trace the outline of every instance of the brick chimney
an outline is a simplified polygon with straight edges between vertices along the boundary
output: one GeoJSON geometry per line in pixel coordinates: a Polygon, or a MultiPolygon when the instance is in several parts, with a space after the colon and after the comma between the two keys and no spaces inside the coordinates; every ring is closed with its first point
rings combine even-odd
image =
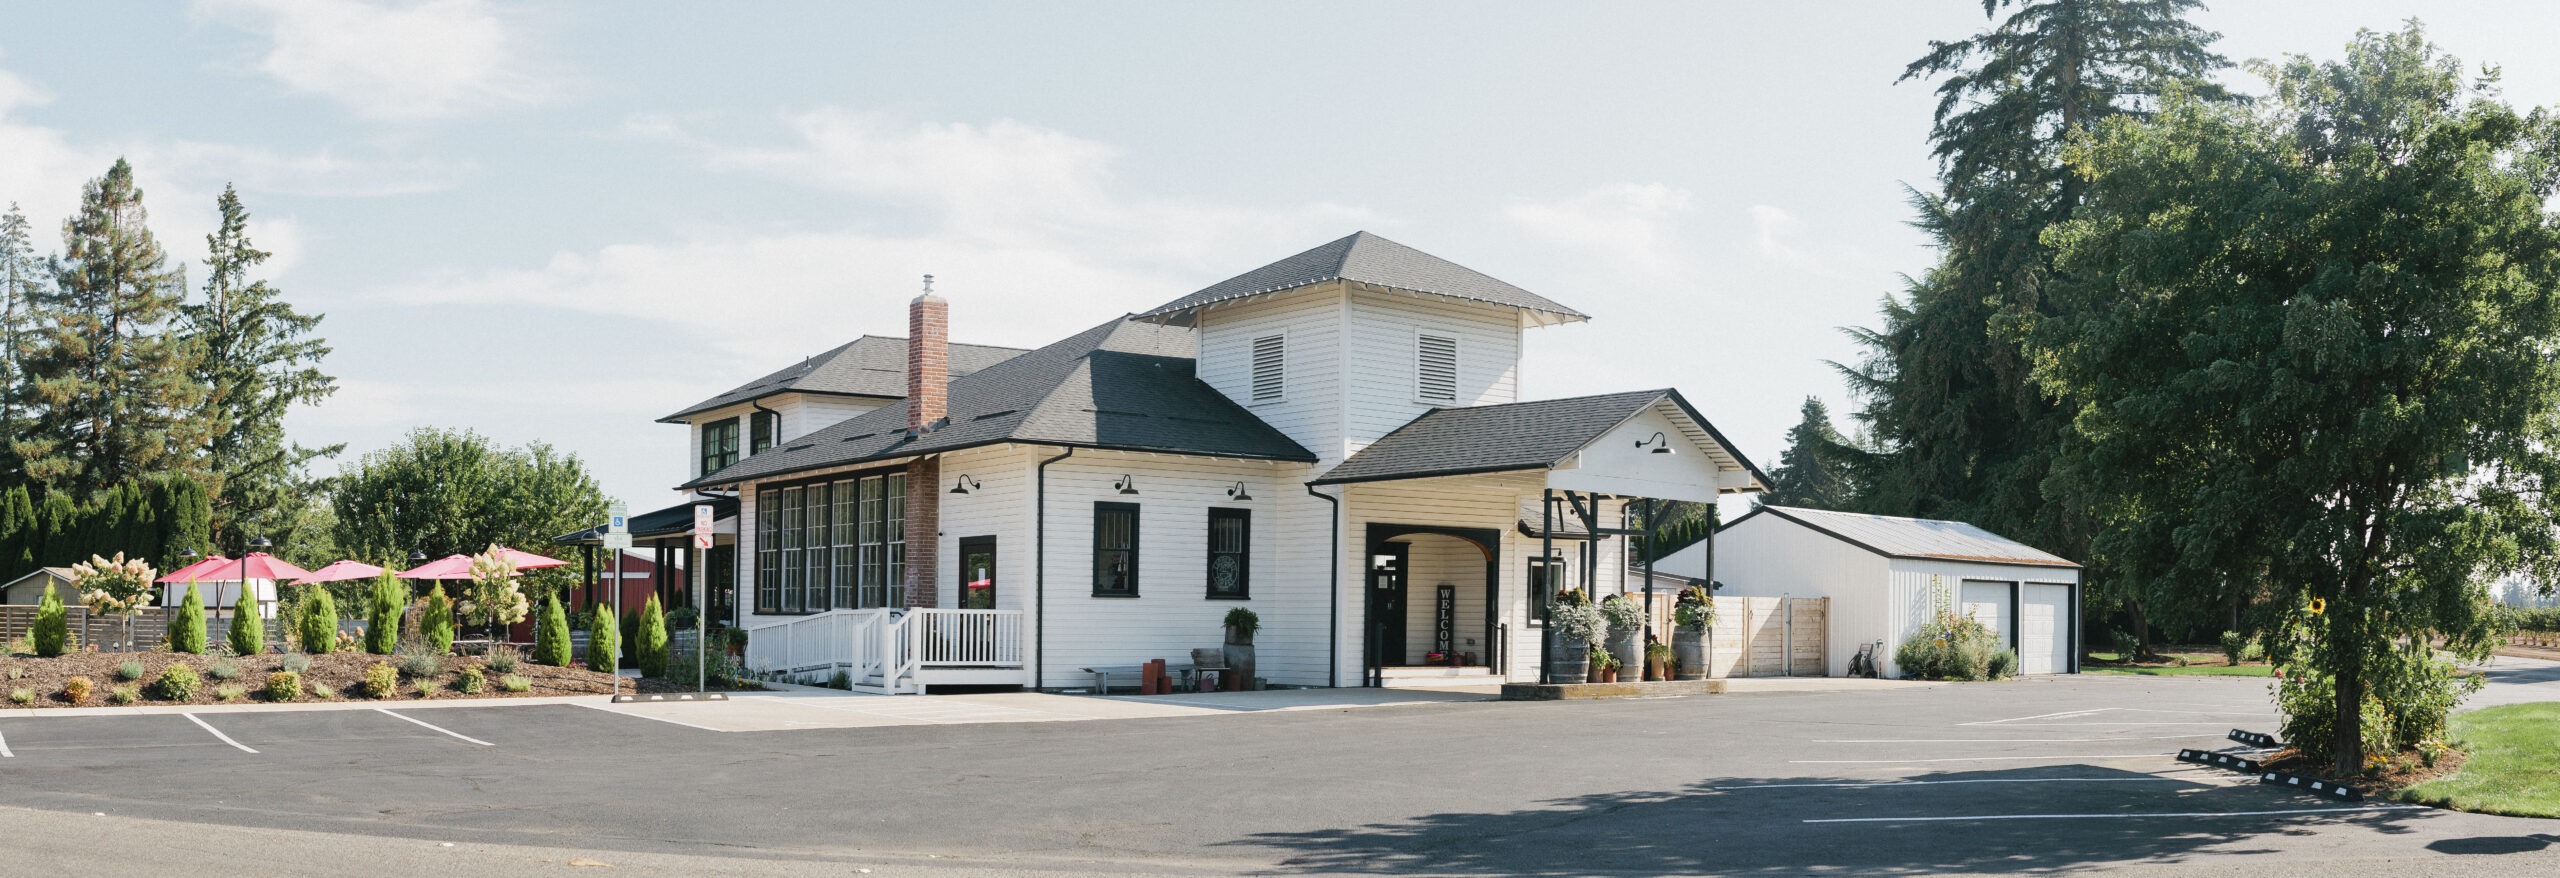
{"type": "Polygon", "coordinates": [[[908,433],[914,435],[934,428],[947,414],[948,356],[948,303],[931,291],[932,275],[924,277],[924,292],[910,302],[907,369],[908,433]]]}
{"type": "MultiPolygon", "coordinates": [[[[948,372],[948,303],[931,292],[932,275],[924,276],[924,292],[910,303],[908,351],[908,434],[914,437],[934,428],[947,416],[948,372]]],[[[927,456],[911,461],[906,468],[904,516],[905,560],[905,607],[938,608],[939,558],[939,504],[942,498],[939,457],[927,456]]]]}

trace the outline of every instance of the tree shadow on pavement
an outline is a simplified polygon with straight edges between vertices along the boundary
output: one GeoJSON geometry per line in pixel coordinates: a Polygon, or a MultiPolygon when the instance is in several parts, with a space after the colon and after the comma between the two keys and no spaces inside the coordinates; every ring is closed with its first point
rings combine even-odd
{"type": "Polygon", "coordinates": [[[1906,779],[1935,784],[1898,784],[1858,778],[1724,778],[1665,791],[1606,793],[1550,801],[1543,807],[1503,812],[1444,812],[1397,823],[1315,831],[1263,833],[1221,844],[1281,850],[1281,872],[1538,876],[1625,872],[1652,874],[1785,874],[1829,870],[1861,874],[1930,872],[2067,870],[2108,863],[2176,864],[2194,856],[2269,853],[2282,839],[2342,825],[2386,833],[2408,833],[2405,822],[2425,810],[2342,810],[2361,807],[2253,785],[2222,786],[2086,765],[1916,775],[1906,779]],[[1916,821],[1899,818],[2007,815],[2195,813],[2214,812],[2212,816],[2178,817],[1916,821]],[[2316,813],[2245,815],[2230,812],[2310,810],[2316,813]],[[1896,818],[1871,822],[1812,822],[1858,818],[1896,818]]]}

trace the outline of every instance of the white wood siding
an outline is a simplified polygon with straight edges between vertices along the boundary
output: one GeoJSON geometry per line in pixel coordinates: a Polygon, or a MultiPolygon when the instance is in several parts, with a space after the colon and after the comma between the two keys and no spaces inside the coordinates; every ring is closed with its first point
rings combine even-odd
{"type": "Polygon", "coordinates": [[[1058,689],[1090,684],[1081,667],[1133,665],[1161,657],[1173,668],[1187,665],[1190,649],[1220,646],[1224,613],[1237,606],[1251,607],[1263,625],[1256,638],[1258,674],[1276,684],[1324,685],[1325,524],[1330,508],[1299,489],[1309,476],[1306,465],[1081,451],[1047,469],[1047,590],[1042,685],[1058,689]],[[1092,593],[1094,503],[1125,502],[1139,505],[1139,597],[1094,597],[1092,593]],[[1212,506],[1252,510],[1249,601],[1206,598],[1207,514],[1212,506]],[[1124,474],[1133,478],[1140,494],[1120,495],[1112,484],[1124,474]],[[1230,501],[1226,489],[1241,479],[1251,501],[1230,501]]]}
{"type": "MultiPolygon", "coordinates": [[[[1910,632],[1928,623],[1941,607],[1952,610],[1960,607],[1963,582],[2030,582],[2064,584],[2077,583],[2077,569],[1891,558],[1889,610],[1891,631],[1886,640],[1887,650],[1883,657],[1888,677],[1901,672],[1890,653],[1910,632]]],[[[2078,625],[2078,607],[2071,607],[2070,618],[2060,621],[2065,636],[2078,625]]]]}
{"type": "MultiPolygon", "coordinates": [[[[1715,536],[1715,578],[1726,586],[1715,594],[1742,597],[1830,597],[1825,666],[1836,673],[1845,673],[1859,645],[1885,640],[1887,657],[1905,629],[1890,610],[1901,603],[1887,604],[1887,558],[1765,512],[1740,521],[1715,536]]],[[[1703,552],[1685,551],[1657,563],[1657,569],[1702,576],[1703,552]]]]}
{"type": "Polygon", "coordinates": [[[1345,456],[1341,430],[1343,296],[1339,284],[1329,284],[1271,299],[1215,308],[1201,315],[1197,376],[1321,458],[1320,466],[1328,467],[1345,456]],[[1283,399],[1257,405],[1252,402],[1252,350],[1255,339],[1286,333],[1283,399]]]}
{"type": "Polygon", "coordinates": [[[745,403],[713,409],[688,417],[687,427],[689,435],[686,471],[697,477],[701,475],[703,427],[735,417],[739,423],[739,451],[742,459],[752,454],[754,435],[751,415],[759,405],[776,413],[776,448],[815,431],[877,408],[888,401],[868,398],[811,396],[794,393],[786,393],[751,404],[745,403]]]}
{"type": "Polygon", "coordinates": [[[1416,388],[1416,332],[1453,336],[1458,340],[1456,407],[1516,402],[1521,336],[1518,311],[1506,307],[1356,291],[1349,296],[1348,321],[1349,349],[1343,354],[1348,402],[1345,411],[1346,450],[1352,453],[1435,407],[1418,399],[1416,388]]]}
{"type": "Polygon", "coordinates": [[[957,547],[963,538],[986,536],[996,537],[996,609],[1029,610],[1034,582],[1033,544],[1031,538],[1031,468],[1036,459],[1033,448],[998,446],[944,454],[939,467],[941,482],[936,488],[940,512],[936,592],[938,608],[959,607],[961,580],[957,547]],[[964,474],[978,485],[966,496],[948,493],[964,474]]]}
{"type": "MultiPolygon", "coordinates": [[[[1345,503],[1346,520],[1338,672],[1344,685],[1357,685],[1361,678],[1365,636],[1367,527],[1370,523],[1489,529],[1499,535],[1497,599],[1492,611],[1504,642],[1499,666],[1511,681],[1535,681],[1539,667],[1540,631],[1528,624],[1527,565],[1540,549],[1540,541],[1519,533],[1519,502],[1523,496],[1536,496],[1535,477],[1491,477],[1430,479],[1349,486],[1345,503]]],[[[1599,597],[1620,592],[1632,584],[1624,569],[1625,539],[1602,540],[1595,587],[1599,597]]],[[[1419,568],[1408,576],[1414,587],[1408,626],[1408,640],[1428,644],[1430,634],[1430,600],[1439,579],[1427,579],[1419,568]]],[[[1583,563],[1576,541],[1557,541],[1556,550],[1567,558],[1566,584],[1580,586],[1583,563]]],[[[1462,652],[1466,638],[1486,636],[1482,617],[1468,615],[1468,601],[1462,589],[1458,638],[1462,652]]],[[[1616,526],[1622,502],[1603,503],[1603,526],[1616,526]]],[[[1498,649],[1492,644],[1480,644],[1476,650],[1491,664],[1498,649]]],[[[1478,574],[1449,580],[1462,585],[1482,577],[1478,574]]],[[[1475,565],[1482,565],[1481,556],[1468,549],[1475,565]]],[[[1418,548],[1415,554],[1418,567],[1423,554],[1418,548]]]]}
{"type": "Polygon", "coordinates": [[[1492,659],[1493,645],[1485,641],[1486,619],[1485,556],[1472,542],[1449,536],[1419,535],[1401,540],[1409,544],[1407,635],[1402,664],[1420,664],[1435,642],[1437,587],[1446,583],[1456,588],[1452,649],[1458,653],[1475,652],[1486,662],[1492,659]]]}

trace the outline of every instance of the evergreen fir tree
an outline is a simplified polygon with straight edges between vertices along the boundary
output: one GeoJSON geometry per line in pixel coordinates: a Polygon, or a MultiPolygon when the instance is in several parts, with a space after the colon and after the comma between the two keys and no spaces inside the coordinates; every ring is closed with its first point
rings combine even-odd
{"type": "Polygon", "coordinates": [[[32,626],[31,637],[36,654],[41,657],[57,657],[68,651],[71,645],[67,619],[67,610],[53,584],[48,583],[39,603],[32,626]]]}
{"type": "Polygon", "coordinates": [[[265,639],[260,607],[253,590],[243,588],[233,608],[233,613],[228,632],[228,642],[234,654],[244,656],[259,654],[265,652],[265,639]]]}
{"type": "Polygon", "coordinates": [[[378,578],[368,600],[367,625],[363,640],[366,651],[378,655],[389,655],[397,650],[401,615],[406,607],[406,589],[388,571],[378,578]]]}
{"type": "Polygon", "coordinates": [[[571,663],[571,644],[568,618],[556,594],[547,595],[537,630],[535,659],[538,663],[565,668],[571,663]]]}
{"type": "Polygon", "coordinates": [[[170,651],[185,654],[201,654],[205,651],[207,634],[204,617],[204,604],[196,583],[192,578],[188,583],[187,591],[179,611],[169,619],[167,638],[170,651]]]}
{"type": "Polygon", "coordinates": [[[193,375],[198,356],[190,340],[171,326],[184,295],[182,270],[171,269],[146,225],[147,216],[129,164],[120,158],[105,175],[88,184],[80,210],[64,225],[64,254],[52,263],[53,283],[30,299],[32,326],[23,365],[34,404],[24,427],[11,442],[32,481],[90,498],[127,479],[167,471],[196,472],[209,432],[198,414],[205,394],[193,375]]]}
{"type": "MultiPolygon", "coordinates": [[[[0,438],[21,436],[28,399],[21,362],[30,306],[48,275],[34,248],[32,225],[14,202],[5,216],[0,216],[0,438]]],[[[24,474],[8,443],[0,443],[0,485],[14,487],[24,484],[24,474]]]]}
{"type": "Polygon", "coordinates": [[[1827,408],[1818,398],[1807,397],[1800,410],[1801,420],[1788,434],[1788,447],[1782,452],[1777,465],[1770,470],[1770,492],[1759,497],[1760,502],[1773,505],[1823,509],[1848,509],[1854,501],[1849,483],[1835,460],[1835,449],[1846,447],[1846,442],[1832,425],[1827,408]]]}
{"type": "Polygon", "coordinates": [[[667,669],[669,635],[663,610],[656,596],[652,595],[644,605],[634,649],[634,657],[644,676],[663,679],[667,669]]]}
{"type": "Polygon", "coordinates": [[[86,551],[89,547],[83,528],[85,517],[66,493],[48,491],[38,509],[38,536],[31,547],[39,566],[65,566],[87,560],[92,553],[86,551]]]}
{"type": "Polygon", "coordinates": [[[2112,117],[2147,114],[2164,94],[2181,91],[2214,101],[2229,97],[2209,77],[2228,62],[2208,49],[2219,36],[2185,20],[2199,0],[1984,0],[1986,16],[2015,7],[1997,26],[1962,41],[1938,42],[1902,76],[1907,80],[1942,76],[1932,143],[1941,168],[1939,192],[1913,194],[1920,227],[1942,246],[1941,264],[1908,284],[1901,301],[1887,301],[1882,328],[1851,333],[1868,351],[1861,364],[1842,369],[1866,403],[1855,416],[1867,425],[1875,451],[1841,455],[1865,512],[1965,520],[2103,569],[2104,560],[2087,554],[2092,528],[2086,511],[2047,496],[2043,486],[2073,435],[2068,415],[2034,384],[2019,327],[2054,310],[2041,288],[2051,273],[2052,252],[2039,237],[2081,203],[2083,184],[2064,167],[2063,148],[2112,117]]]}
{"type": "Polygon", "coordinates": [[[455,632],[455,622],[451,603],[439,582],[432,587],[421,619],[421,634],[427,641],[428,648],[436,654],[441,655],[450,652],[455,632]]]}
{"type": "Polygon", "coordinates": [[[589,631],[590,639],[586,660],[589,669],[605,673],[614,673],[619,667],[621,637],[618,624],[609,605],[598,601],[592,608],[589,631]]]}
{"type": "Polygon", "coordinates": [[[27,487],[23,484],[13,486],[0,493],[0,577],[12,579],[34,569],[41,540],[41,525],[27,487]]]}
{"type": "Polygon", "coordinates": [[[269,283],[251,275],[271,255],[254,247],[246,233],[248,213],[234,190],[227,186],[218,201],[220,227],[207,238],[209,253],[202,301],[182,306],[183,330],[201,353],[193,377],[206,391],[202,416],[212,427],[207,465],[213,490],[213,531],[224,548],[236,550],[253,534],[279,533],[316,491],[305,470],[309,461],[338,453],[344,444],[311,449],[286,442],[281,418],[294,406],[319,402],[335,391],[335,381],[316,365],[330,352],[323,340],[312,335],[322,316],[298,313],[269,283]]]}
{"type": "Polygon", "coordinates": [[[297,624],[297,631],[304,652],[315,655],[330,654],[337,647],[338,615],[334,602],[327,587],[313,587],[303,605],[297,624]]]}

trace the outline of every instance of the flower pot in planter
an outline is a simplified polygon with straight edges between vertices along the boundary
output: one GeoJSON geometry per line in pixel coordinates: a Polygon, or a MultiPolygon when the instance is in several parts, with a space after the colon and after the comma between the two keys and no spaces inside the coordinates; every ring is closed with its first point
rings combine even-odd
{"type": "Polygon", "coordinates": [[[1587,644],[1558,637],[1549,650],[1549,661],[1551,682],[1559,684],[1583,683],[1589,679],[1589,648],[1587,644]]]}
{"type": "Polygon", "coordinates": [[[1678,628],[1674,630],[1672,644],[1676,668],[1675,680],[1702,680],[1709,676],[1709,668],[1706,654],[1705,631],[1701,629],[1678,628]]]}
{"type": "Polygon", "coordinates": [[[1646,665],[1646,674],[1645,679],[1649,681],[1660,681],[1672,679],[1668,661],[1658,658],[1648,657],[1646,665]]]}
{"type": "Polygon", "coordinates": [[[1229,682],[1228,688],[1235,691],[1245,688],[1244,684],[1256,676],[1256,652],[1250,633],[1239,636],[1236,628],[1228,626],[1222,653],[1226,663],[1231,670],[1222,676],[1229,682]]]}
{"type": "Polygon", "coordinates": [[[1628,669],[1630,676],[1640,674],[1645,662],[1641,629],[1631,628],[1622,631],[1613,630],[1607,650],[1616,659],[1619,669],[1628,669]]]}
{"type": "Polygon", "coordinates": [[[1618,668],[1608,668],[1594,671],[1592,682],[1601,683],[1612,683],[1617,682],[1618,668]]]}

